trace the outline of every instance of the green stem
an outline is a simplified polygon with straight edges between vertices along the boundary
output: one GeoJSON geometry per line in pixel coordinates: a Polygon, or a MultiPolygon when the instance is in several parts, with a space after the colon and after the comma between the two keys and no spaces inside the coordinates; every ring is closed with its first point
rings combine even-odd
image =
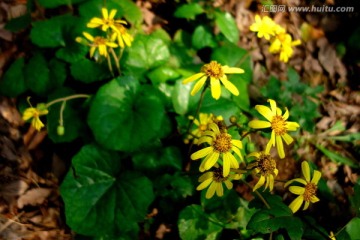
{"type": "Polygon", "coordinates": [[[116,55],[113,49],[114,48],[110,48],[110,51],[114,58],[115,62],[119,75],[121,75],[120,65],[119,64],[119,59],[116,55]]]}
{"type": "MultiPolygon", "coordinates": [[[[256,190],[254,192],[264,204],[268,209],[271,209],[270,205],[268,203],[260,193],[256,190]]],[[[244,180],[242,178],[242,182],[250,188],[253,189],[253,187],[244,180]]]]}
{"type": "Polygon", "coordinates": [[[90,95],[84,94],[77,94],[73,95],[61,98],[56,99],[50,102],[45,105],[46,107],[47,108],[48,108],[54,104],[57,103],[70,100],[78,98],[90,98],[90,95]]]}
{"type": "Polygon", "coordinates": [[[255,131],[251,130],[245,133],[245,134],[241,136],[240,141],[241,141],[248,135],[252,133],[254,133],[258,130],[255,131]]]}
{"type": "Polygon", "coordinates": [[[200,108],[202,104],[208,84],[206,85],[205,85],[201,93],[200,99],[196,110],[195,115],[193,120],[189,122],[189,125],[188,125],[186,133],[189,133],[191,128],[192,127],[197,116],[199,114],[200,108]]]}
{"type": "Polygon", "coordinates": [[[66,101],[63,101],[60,109],[60,114],[59,125],[62,126],[63,126],[63,112],[65,109],[66,105],[66,101]]]}
{"type": "Polygon", "coordinates": [[[114,73],[113,72],[111,60],[110,56],[108,56],[107,59],[109,69],[113,77],[115,77],[114,73]]]}

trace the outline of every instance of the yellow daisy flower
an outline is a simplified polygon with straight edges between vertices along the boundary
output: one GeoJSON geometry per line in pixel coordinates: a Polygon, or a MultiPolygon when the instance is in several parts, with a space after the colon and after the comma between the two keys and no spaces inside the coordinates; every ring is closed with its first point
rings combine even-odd
{"type": "Polygon", "coordinates": [[[232,189],[233,185],[231,181],[234,180],[238,180],[240,179],[242,175],[233,173],[226,177],[223,176],[222,173],[223,172],[222,167],[218,167],[211,171],[205,173],[199,177],[198,181],[201,182],[196,189],[197,190],[199,191],[209,187],[206,193],[205,197],[208,199],[212,198],[215,193],[220,197],[223,196],[223,183],[224,183],[228,190],[232,189]]]}
{"type": "Polygon", "coordinates": [[[215,165],[220,157],[222,157],[223,163],[223,175],[224,177],[228,176],[230,172],[230,167],[235,169],[239,168],[239,164],[236,158],[233,156],[232,151],[236,153],[242,161],[242,156],[239,149],[242,149],[242,141],[233,139],[231,135],[225,132],[221,132],[217,124],[213,123],[208,124],[210,130],[204,132],[204,135],[199,139],[198,144],[207,142],[210,146],[193,153],[190,157],[193,161],[201,158],[206,157],[202,162],[199,169],[202,172],[209,169],[215,165]]]}
{"type": "Polygon", "coordinates": [[[264,190],[269,187],[269,190],[272,191],[273,189],[274,184],[274,180],[278,173],[278,169],[276,167],[276,161],[268,154],[264,152],[255,152],[250,154],[249,153],[248,157],[255,157],[256,161],[252,163],[251,163],[246,167],[249,169],[253,169],[256,174],[260,176],[259,180],[255,186],[253,187],[253,191],[257,190],[259,188],[265,184],[265,188],[264,190]]]}
{"type": "MultiPolygon", "coordinates": [[[[115,48],[119,46],[116,43],[112,42],[105,38],[100,36],[93,37],[93,36],[86,32],[82,32],[85,37],[90,43],[87,43],[88,46],[90,46],[90,57],[93,57],[96,50],[98,50],[99,55],[102,56],[107,57],[108,55],[108,47],[115,48]]],[[[81,37],[77,37],[76,40],[77,42],[82,43],[83,43],[83,39],[81,37]]]]}
{"type": "Polygon", "coordinates": [[[44,108],[37,108],[29,107],[31,108],[27,108],[24,112],[22,118],[25,121],[29,121],[27,120],[32,119],[31,121],[31,125],[37,130],[40,131],[43,126],[44,128],[44,125],[40,119],[40,116],[48,114],[48,110],[44,108]]]}
{"type": "Polygon", "coordinates": [[[250,30],[254,32],[257,32],[257,37],[260,38],[264,37],[266,40],[270,40],[270,37],[275,35],[277,33],[276,32],[280,30],[279,25],[276,24],[272,19],[267,16],[265,16],[262,18],[258,15],[256,15],[255,18],[255,22],[250,26],[250,30]]]}
{"type": "Polygon", "coordinates": [[[91,19],[89,23],[88,22],[87,27],[92,28],[94,28],[101,27],[102,31],[107,31],[108,28],[110,28],[114,30],[114,31],[118,31],[117,27],[114,25],[119,24],[127,24],[126,21],[120,20],[114,20],[117,10],[114,9],[110,11],[110,15],[106,8],[102,8],[102,13],[103,19],[95,17],[91,19]]]}
{"type": "Polygon", "coordinates": [[[255,108],[259,113],[267,119],[267,121],[257,120],[253,120],[249,122],[249,127],[256,129],[270,128],[272,129],[271,138],[267,144],[265,152],[269,154],[271,147],[276,145],[278,153],[281,159],[285,157],[285,153],[283,144],[283,140],[288,145],[292,143],[294,139],[286,132],[291,131],[296,131],[298,127],[300,127],[298,123],[294,122],[286,121],[289,117],[289,113],[287,108],[285,108],[285,112],[283,116],[280,108],[277,108],[276,102],[272,99],[268,99],[271,108],[261,105],[256,105],[255,108]]]}
{"type": "Polygon", "coordinates": [[[291,186],[289,187],[289,191],[294,194],[299,195],[297,198],[290,203],[289,207],[292,211],[294,213],[299,210],[299,209],[304,202],[304,206],[303,210],[305,210],[309,207],[310,203],[314,203],[319,201],[319,197],[316,197],[317,185],[321,177],[321,173],[319,171],[315,170],[314,169],[313,176],[311,179],[310,173],[310,169],[309,165],[307,161],[303,161],[301,165],[302,171],[304,178],[298,178],[288,181],[285,185],[286,188],[289,185],[294,182],[298,182],[304,185],[304,187],[296,186],[291,186]]]}
{"type": "Polygon", "coordinates": [[[292,55],[293,53],[293,46],[296,46],[301,44],[301,40],[297,40],[293,41],[291,35],[290,35],[286,33],[279,33],[281,34],[277,34],[275,38],[273,39],[269,48],[269,52],[275,54],[280,53],[280,61],[282,61],[286,63],[292,55]]]}
{"type": "Polygon", "coordinates": [[[224,120],[223,119],[222,116],[217,116],[217,117],[212,114],[202,113],[199,114],[199,119],[194,119],[194,117],[193,116],[189,116],[189,119],[194,121],[196,128],[191,131],[191,135],[190,133],[186,138],[187,141],[186,141],[188,144],[188,140],[193,140],[194,143],[197,144],[198,140],[203,134],[205,131],[209,129],[208,126],[211,122],[212,123],[224,120]]]}
{"type": "Polygon", "coordinates": [[[134,40],[133,36],[132,36],[128,33],[126,28],[121,24],[115,24],[117,31],[114,32],[112,36],[113,41],[114,40],[117,39],[120,47],[123,48],[125,47],[125,45],[129,47],[131,46],[133,40],[134,40]]]}
{"type": "Polygon", "coordinates": [[[203,87],[205,83],[209,78],[212,96],[216,100],[220,98],[221,92],[221,83],[233,94],[237,96],[239,95],[239,91],[234,84],[230,82],[225,74],[239,74],[244,73],[244,69],[226,66],[223,66],[215,61],[212,61],[208,64],[206,64],[201,68],[201,72],[191,76],[183,80],[183,84],[188,84],[186,83],[192,82],[199,79],[199,80],[195,85],[191,92],[192,97],[203,87]]]}

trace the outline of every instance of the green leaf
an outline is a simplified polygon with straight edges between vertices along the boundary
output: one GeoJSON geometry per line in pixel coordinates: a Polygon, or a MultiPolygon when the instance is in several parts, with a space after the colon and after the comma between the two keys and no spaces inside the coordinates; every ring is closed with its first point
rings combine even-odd
{"type": "Polygon", "coordinates": [[[300,240],[304,230],[303,231],[302,223],[300,219],[293,216],[291,210],[284,204],[279,202],[277,205],[270,205],[272,209],[263,209],[255,213],[251,218],[246,228],[253,231],[256,233],[260,233],[265,234],[273,232],[278,230],[281,228],[285,228],[287,231],[291,239],[296,240],[300,240]]]}
{"type": "Polygon", "coordinates": [[[192,46],[196,49],[198,50],[203,48],[205,47],[209,47],[213,48],[217,46],[214,36],[209,28],[204,25],[201,25],[197,26],[192,36],[192,46]]]}
{"type": "Polygon", "coordinates": [[[165,114],[164,106],[158,91],[151,87],[146,85],[140,86],[137,81],[130,77],[119,77],[102,86],[96,94],[91,105],[88,117],[88,122],[94,134],[97,141],[105,147],[113,150],[132,151],[145,146],[153,139],[157,137],[162,130],[162,125],[165,114]]]}
{"type": "Polygon", "coordinates": [[[57,16],[46,20],[33,22],[33,27],[30,34],[31,41],[36,45],[40,47],[56,47],[65,46],[65,42],[62,30],[62,27],[69,21],[70,15],[63,15],[57,16]]]}
{"type": "Polygon", "coordinates": [[[71,68],[71,74],[76,80],[87,83],[91,83],[96,81],[100,81],[111,77],[111,74],[109,70],[106,65],[99,63],[93,61],[85,58],[82,59],[72,64],[70,70],[71,68]],[[86,69],[86,71],[83,70],[86,69]]]}
{"type": "Polygon", "coordinates": [[[30,25],[31,21],[31,17],[30,13],[27,13],[19,17],[11,19],[6,23],[5,28],[5,29],[10,31],[13,32],[18,32],[26,28],[30,25]]]}
{"type": "Polygon", "coordinates": [[[172,175],[168,174],[160,175],[154,182],[154,186],[158,195],[164,198],[169,198],[175,201],[177,201],[192,195],[195,189],[192,181],[189,176],[185,175],[180,172],[176,172],[176,173],[172,175]]]}
{"type": "Polygon", "coordinates": [[[116,0],[109,0],[107,3],[109,9],[116,8],[116,9],[120,9],[122,10],[127,21],[134,25],[139,25],[142,23],[143,19],[142,13],[140,9],[133,1],[129,0],[120,0],[122,1],[116,0]]]}
{"type": "Polygon", "coordinates": [[[29,61],[25,68],[25,77],[26,83],[29,89],[33,92],[39,95],[46,95],[51,88],[50,70],[49,70],[47,61],[43,55],[39,53],[35,53],[34,55],[29,61]]]}
{"type": "Polygon", "coordinates": [[[180,18],[195,19],[196,15],[198,15],[204,12],[202,6],[197,3],[190,3],[188,4],[184,4],[178,7],[177,8],[174,14],[175,17],[180,18]]]}
{"type": "Polygon", "coordinates": [[[157,68],[148,73],[147,75],[152,82],[154,84],[169,81],[167,80],[172,80],[177,79],[180,75],[176,70],[172,68],[167,66],[161,66],[157,68]]]}
{"type": "Polygon", "coordinates": [[[124,172],[120,173],[120,168],[121,158],[116,152],[106,151],[94,145],[86,145],[72,158],[75,174],[70,171],[66,176],[61,186],[60,191],[65,203],[65,211],[67,223],[72,229],[78,233],[90,236],[115,235],[119,235],[133,230],[135,223],[145,218],[149,204],[153,201],[154,197],[152,187],[152,183],[145,177],[135,172],[124,172]]]}
{"type": "Polygon", "coordinates": [[[52,1],[46,0],[38,0],[39,4],[45,8],[55,8],[64,5],[69,5],[74,4],[85,1],[86,0],[50,0],[52,1]]]}
{"type": "Polygon", "coordinates": [[[356,182],[353,188],[354,190],[354,194],[349,198],[351,203],[352,208],[354,209],[358,217],[360,217],[360,180],[358,180],[357,184],[356,182]]]}
{"type": "Polygon", "coordinates": [[[48,65],[48,66],[50,70],[49,77],[51,80],[51,85],[50,83],[51,89],[54,89],[62,86],[64,83],[66,79],[67,74],[66,67],[65,63],[62,62],[54,58],[52,59],[51,59],[48,65]]]}
{"type": "Polygon", "coordinates": [[[133,43],[131,48],[126,48],[123,58],[124,60],[124,67],[128,69],[132,73],[138,76],[140,76],[151,69],[158,67],[168,61],[170,56],[169,50],[167,46],[163,40],[154,37],[150,35],[137,35],[133,43]]]}
{"type": "Polygon", "coordinates": [[[352,240],[359,239],[360,233],[360,227],[359,229],[360,223],[360,218],[358,217],[354,217],[345,227],[345,228],[340,231],[336,237],[336,239],[341,240],[352,240]]]}
{"type": "Polygon", "coordinates": [[[178,226],[181,239],[192,240],[213,240],[217,239],[222,229],[222,226],[216,222],[214,223],[210,216],[203,212],[201,206],[197,205],[190,205],[185,208],[181,211],[179,215],[178,226]]]}
{"type": "Polygon", "coordinates": [[[320,145],[316,145],[317,148],[326,156],[331,160],[337,163],[341,163],[349,166],[354,168],[358,168],[360,167],[358,163],[355,161],[351,159],[345,157],[337,153],[335,153],[331,151],[320,145]]]}
{"type": "Polygon", "coordinates": [[[0,93],[3,95],[10,97],[16,97],[21,94],[25,92],[27,89],[27,87],[25,83],[24,72],[24,58],[19,58],[13,62],[9,68],[4,74],[0,82],[0,93]]]}
{"type": "Polygon", "coordinates": [[[193,87],[194,83],[186,84],[182,84],[183,79],[176,81],[172,96],[172,101],[175,112],[181,115],[183,115],[187,113],[189,109],[190,101],[191,97],[190,93],[193,87]]]}
{"type": "Polygon", "coordinates": [[[215,21],[220,30],[229,41],[235,44],[239,41],[239,30],[236,24],[235,20],[231,14],[227,12],[215,12],[215,21]]]}
{"type": "Polygon", "coordinates": [[[134,155],[132,159],[134,166],[134,170],[141,171],[145,173],[153,176],[164,172],[168,173],[172,171],[181,170],[182,168],[182,164],[181,160],[182,158],[181,153],[179,149],[175,147],[168,147],[164,148],[158,149],[156,151],[146,152],[140,152],[134,155]]]}
{"type": "MultiPolygon", "coordinates": [[[[57,103],[51,106],[49,110],[49,114],[47,116],[47,127],[49,138],[55,143],[70,142],[77,138],[83,130],[84,124],[83,125],[84,119],[81,118],[82,112],[80,107],[82,102],[84,102],[84,99],[75,100],[67,101],[63,115],[63,124],[65,132],[62,136],[58,135],[57,130],[59,124],[61,103],[57,103]]],[[[50,95],[48,99],[49,102],[55,99],[72,95],[75,93],[72,89],[64,88],[58,88],[55,92],[50,95]]]]}

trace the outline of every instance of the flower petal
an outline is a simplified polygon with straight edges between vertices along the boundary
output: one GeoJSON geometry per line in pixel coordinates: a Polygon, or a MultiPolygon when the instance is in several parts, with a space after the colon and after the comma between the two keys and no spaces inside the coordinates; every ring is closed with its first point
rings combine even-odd
{"type": "Polygon", "coordinates": [[[310,204],[310,202],[309,201],[305,201],[303,210],[307,210],[310,204]]]}
{"type": "Polygon", "coordinates": [[[244,148],[243,147],[242,142],[239,140],[234,139],[232,140],[231,141],[232,145],[240,149],[244,148]]]}
{"type": "Polygon", "coordinates": [[[239,94],[239,92],[236,86],[228,80],[227,79],[226,75],[225,75],[219,80],[222,82],[226,89],[230,91],[233,95],[238,96],[239,94]]]}
{"type": "Polygon", "coordinates": [[[304,187],[296,186],[290,186],[289,189],[290,192],[297,195],[301,195],[304,194],[305,190],[305,189],[304,187]]]}
{"type": "Polygon", "coordinates": [[[206,142],[206,143],[211,144],[213,140],[211,137],[207,136],[203,136],[198,140],[197,145],[199,145],[206,142]]]}
{"type": "Polygon", "coordinates": [[[285,157],[285,153],[283,144],[281,136],[277,136],[275,137],[276,141],[276,145],[278,153],[280,158],[283,159],[285,157]]]}
{"type": "Polygon", "coordinates": [[[86,38],[90,41],[94,42],[92,41],[94,41],[94,37],[88,33],[87,32],[83,32],[83,34],[85,37],[86,38]]]}
{"type": "Polygon", "coordinates": [[[302,171],[304,177],[307,182],[310,182],[311,178],[310,180],[310,169],[309,165],[307,161],[303,161],[301,165],[302,171]]]}
{"type": "Polygon", "coordinates": [[[197,186],[196,190],[197,190],[199,191],[204,189],[210,185],[213,180],[214,179],[211,178],[207,179],[197,186]]]}
{"type": "Polygon", "coordinates": [[[258,152],[253,152],[249,154],[245,157],[254,157],[258,159],[260,157],[260,153],[258,152]]]}
{"type": "Polygon", "coordinates": [[[213,147],[207,147],[205,148],[200,150],[194,153],[189,157],[193,160],[194,160],[202,158],[206,156],[207,155],[208,155],[213,152],[213,147]]]}
{"type": "Polygon", "coordinates": [[[289,134],[285,133],[282,135],[281,136],[287,145],[290,145],[293,141],[293,139],[289,134]]]}
{"type": "MultiPolygon", "coordinates": [[[[271,173],[269,176],[269,181],[268,179],[269,185],[269,190],[272,191],[274,186],[274,177],[271,173]]],[[[275,170],[277,170],[276,168],[275,170]]]]}
{"type": "Polygon", "coordinates": [[[117,10],[116,9],[112,9],[110,12],[109,17],[109,19],[113,19],[115,17],[117,10]]]}
{"type": "Polygon", "coordinates": [[[313,203],[320,201],[320,199],[314,195],[314,196],[311,197],[310,201],[313,203]]]}
{"type": "Polygon", "coordinates": [[[220,131],[218,125],[215,123],[210,123],[208,126],[214,133],[219,134],[220,134],[220,131]]]}
{"type": "Polygon", "coordinates": [[[270,103],[271,110],[273,114],[274,117],[276,114],[276,112],[277,106],[275,101],[271,99],[266,100],[270,103]]]}
{"type": "Polygon", "coordinates": [[[285,112],[283,116],[283,119],[286,120],[287,120],[289,116],[289,112],[287,108],[285,108],[285,112]]]}
{"type": "Polygon", "coordinates": [[[225,157],[227,157],[229,162],[230,162],[230,167],[236,169],[240,168],[239,167],[239,164],[235,157],[230,153],[228,151],[226,154],[225,152],[223,156],[225,160],[225,157]]]}
{"type": "Polygon", "coordinates": [[[214,173],[212,171],[208,171],[210,172],[207,172],[201,175],[198,180],[200,182],[202,182],[208,179],[213,177],[214,173]]]}
{"type": "Polygon", "coordinates": [[[215,184],[217,183],[213,181],[208,189],[206,193],[206,196],[204,196],[208,199],[210,198],[214,195],[217,185],[215,184]]]}
{"type": "Polygon", "coordinates": [[[228,190],[229,188],[229,190],[233,188],[233,185],[231,181],[227,180],[224,182],[227,188],[228,190]]]}
{"type": "Polygon", "coordinates": [[[222,183],[216,183],[217,187],[216,185],[216,192],[217,196],[221,197],[222,195],[223,197],[223,190],[222,183]]]}
{"type": "Polygon", "coordinates": [[[206,75],[205,77],[204,75],[194,86],[190,94],[193,96],[202,88],[205,83],[207,79],[206,75]]]}
{"type": "Polygon", "coordinates": [[[230,67],[225,65],[226,66],[222,66],[222,69],[225,74],[240,74],[246,72],[243,69],[234,67],[230,67]]]}
{"type": "Polygon", "coordinates": [[[286,187],[292,183],[294,182],[298,182],[303,184],[304,185],[308,184],[307,183],[304,179],[300,178],[298,178],[290,180],[285,183],[284,187],[286,187]]]}
{"type": "Polygon", "coordinates": [[[266,106],[262,105],[256,105],[255,108],[256,110],[270,122],[271,122],[274,115],[273,114],[271,110],[271,109],[266,106]]]}
{"type": "Polygon", "coordinates": [[[108,10],[105,8],[100,9],[102,10],[102,14],[104,19],[108,19],[108,10]]]}
{"type": "Polygon", "coordinates": [[[223,162],[223,177],[227,177],[229,175],[230,171],[230,159],[226,158],[226,160],[224,157],[223,162]]]}
{"type": "Polygon", "coordinates": [[[220,82],[219,80],[212,77],[210,78],[211,82],[210,80],[211,88],[211,93],[213,98],[217,100],[220,98],[221,94],[221,87],[220,82]]]}
{"type": "Polygon", "coordinates": [[[187,78],[182,81],[183,84],[187,84],[188,83],[196,80],[200,78],[206,74],[202,73],[198,73],[196,74],[195,74],[187,78]]]}
{"type": "Polygon", "coordinates": [[[206,170],[207,170],[214,166],[218,159],[219,159],[219,155],[221,155],[217,152],[214,152],[209,156],[210,157],[204,160],[205,161],[205,165],[204,166],[206,170]]]}
{"type": "Polygon", "coordinates": [[[267,121],[257,120],[251,120],[248,124],[249,127],[251,128],[258,129],[267,128],[271,127],[271,123],[267,121]]]}
{"type": "Polygon", "coordinates": [[[298,211],[302,204],[304,200],[303,196],[301,195],[299,196],[290,203],[289,207],[292,211],[294,213],[298,211]]]}
{"type": "Polygon", "coordinates": [[[298,127],[299,128],[300,127],[298,123],[294,122],[291,122],[287,121],[286,124],[287,131],[296,131],[298,127]]]}
{"type": "Polygon", "coordinates": [[[321,172],[316,170],[314,170],[313,175],[313,179],[312,177],[311,183],[315,184],[316,185],[317,185],[319,180],[320,180],[321,176],[321,172]]]}
{"type": "Polygon", "coordinates": [[[257,183],[253,188],[253,193],[255,191],[259,188],[264,185],[265,181],[265,177],[261,175],[261,176],[257,183]]]}

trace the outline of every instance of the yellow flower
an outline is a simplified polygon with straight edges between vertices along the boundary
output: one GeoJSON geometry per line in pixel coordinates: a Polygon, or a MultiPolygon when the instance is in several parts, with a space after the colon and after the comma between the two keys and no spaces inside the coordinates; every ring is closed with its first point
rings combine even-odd
{"type": "MultiPolygon", "coordinates": [[[[115,48],[118,46],[116,43],[112,42],[105,38],[100,36],[93,37],[93,36],[86,32],[82,32],[85,37],[90,43],[87,43],[88,46],[90,46],[90,57],[93,57],[96,50],[98,49],[98,52],[100,56],[108,57],[108,47],[115,48]]],[[[78,42],[83,43],[83,39],[81,37],[77,37],[76,40],[78,42]]]]}
{"type": "Polygon", "coordinates": [[[35,108],[32,107],[28,108],[24,111],[22,119],[25,121],[26,121],[32,118],[31,124],[36,130],[40,131],[43,126],[44,128],[44,124],[41,122],[40,117],[40,116],[48,114],[48,110],[45,108],[35,108]]]}
{"type": "Polygon", "coordinates": [[[192,133],[185,138],[188,140],[194,139],[193,141],[196,145],[198,141],[198,140],[203,134],[205,131],[209,129],[208,126],[210,123],[217,122],[223,120],[222,116],[218,116],[216,117],[212,114],[200,113],[199,116],[199,120],[194,118],[193,116],[189,116],[189,119],[194,121],[194,123],[196,126],[196,128],[190,132],[192,133]]]}
{"type": "Polygon", "coordinates": [[[331,230],[330,233],[329,238],[332,240],[336,240],[336,238],[333,232],[331,230]]]}
{"type": "Polygon", "coordinates": [[[244,69],[226,66],[223,66],[215,61],[211,61],[209,64],[205,64],[201,69],[201,72],[191,76],[183,80],[183,85],[184,84],[200,79],[195,85],[191,92],[191,95],[194,96],[203,86],[208,79],[210,79],[210,83],[212,96],[216,100],[220,98],[221,92],[221,83],[233,94],[237,96],[239,95],[239,92],[235,85],[228,80],[226,74],[239,74],[244,73],[244,69]]]}
{"type": "Polygon", "coordinates": [[[314,203],[319,201],[319,199],[316,195],[318,181],[319,181],[321,177],[321,173],[319,171],[315,170],[314,169],[313,176],[311,179],[310,172],[310,168],[308,162],[304,161],[303,160],[301,167],[304,178],[298,178],[288,181],[285,185],[286,188],[289,185],[294,182],[298,182],[304,185],[304,187],[296,186],[290,186],[288,190],[294,194],[299,195],[297,198],[290,203],[289,207],[292,211],[294,213],[299,210],[299,209],[304,202],[304,206],[303,210],[305,210],[309,207],[310,203],[314,203]]]}
{"type": "Polygon", "coordinates": [[[264,16],[262,19],[259,15],[256,15],[255,18],[255,23],[254,23],[250,26],[250,30],[254,32],[257,32],[257,37],[260,38],[264,37],[266,40],[270,40],[270,37],[275,35],[276,33],[277,32],[282,31],[282,28],[278,25],[270,18],[268,16],[264,16]]]}
{"type": "Polygon", "coordinates": [[[117,39],[120,47],[123,48],[125,47],[125,45],[129,47],[131,46],[133,40],[134,40],[132,36],[128,33],[126,28],[121,24],[115,24],[117,31],[114,32],[112,36],[113,41],[114,40],[117,39]]]}
{"type": "Polygon", "coordinates": [[[202,172],[209,169],[216,164],[219,158],[222,157],[223,163],[223,175],[224,177],[228,176],[230,172],[230,167],[235,169],[239,168],[239,164],[236,158],[233,156],[232,151],[236,153],[242,161],[242,156],[239,149],[242,149],[242,142],[239,140],[232,139],[232,136],[229,134],[220,130],[217,124],[213,123],[208,124],[210,130],[204,132],[204,135],[199,139],[198,144],[207,142],[210,146],[200,150],[194,153],[190,156],[192,160],[196,160],[201,158],[206,157],[202,162],[199,169],[202,172]]]}
{"type": "Polygon", "coordinates": [[[296,131],[298,127],[300,127],[298,123],[294,122],[286,121],[289,117],[289,113],[287,108],[285,108],[285,112],[283,116],[280,108],[277,108],[276,102],[270,98],[268,101],[270,104],[271,108],[261,105],[256,105],[255,108],[261,115],[265,117],[268,121],[257,120],[253,120],[249,122],[249,127],[256,129],[268,128],[272,128],[271,138],[267,144],[265,152],[269,154],[271,147],[276,145],[278,153],[281,159],[285,157],[284,147],[282,141],[284,140],[287,145],[291,144],[293,142],[293,138],[286,132],[291,131],[296,131]]]}
{"type": "Polygon", "coordinates": [[[102,8],[102,13],[103,17],[102,19],[100,18],[95,17],[91,19],[89,23],[88,22],[87,27],[92,28],[96,28],[101,26],[102,31],[107,31],[108,28],[110,28],[114,30],[114,31],[118,31],[117,27],[114,25],[118,23],[126,24],[126,21],[120,20],[114,20],[117,10],[114,9],[110,11],[110,14],[109,14],[107,9],[106,8],[102,8]]]}
{"type": "Polygon", "coordinates": [[[265,188],[264,190],[269,187],[269,190],[272,191],[273,189],[274,183],[274,179],[277,175],[278,174],[278,170],[276,167],[276,161],[268,154],[264,152],[255,152],[250,154],[249,153],[248,157],[255,157],[256,161],[254,162],[249,164],[247,168],[249,169],[253,169],[254,168],[255,173],[260,176],[259,180],[255,186],[254,185],[253,191],[257,190],[259,188],[265,184],[265,188]]]}
{"type": "Polygon", "coordinates": [[[269,48],[269,52],[275,54],[280,53],[280,61],[282,61],[286,63],[292,55],[293,53],[293,46],[296,46],[301,44],[301,40],[292,41],[292,36],[286,33],[278,33],[274,39],[273,39],[269,48]]]}
{"type": "Polygon", "coordinates": [[[212,171],[207,172],[200,176],[198,180],[198,181],[202,183],[195,189],[199,191],[209,187],[206,193],[206,197],[207,199],[212,198],[215,193],[220,197],[223,196],[223,182],[227,188],[228,190],[232,189],[233,185],[231,181],[234,180],[238,180],[240,179],[242,175],[233,173],[226,177],[223,176],[222,173],[223,172],[222,167],[217,167],[219,168],[216,168],[212,171]]]}

